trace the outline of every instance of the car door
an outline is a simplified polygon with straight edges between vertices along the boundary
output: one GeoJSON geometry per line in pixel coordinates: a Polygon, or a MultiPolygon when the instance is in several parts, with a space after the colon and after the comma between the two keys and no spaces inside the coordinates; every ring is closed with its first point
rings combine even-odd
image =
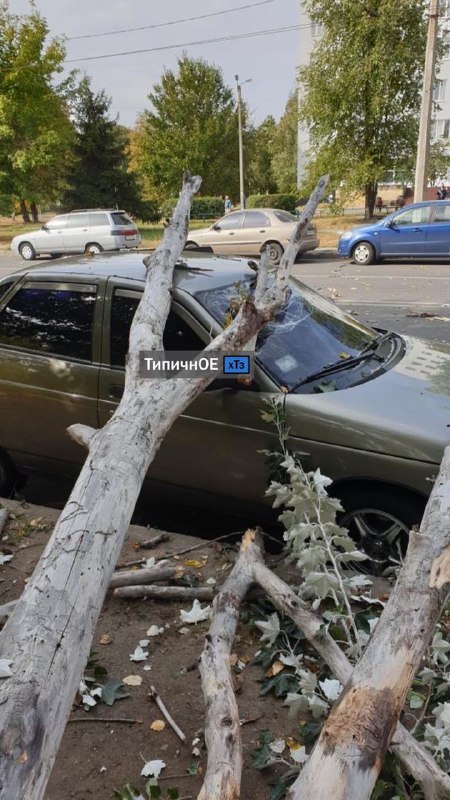
{"type": "Polygon", "coordinates": [[[242,225],[236,234],[236,253],[244,255],[259,255],[263,241],[267,239],[270,234],[270,219],[264,211],[256,210],[246,211],[242,225]]]}
{"type": "MultiPolygon", "coordinates": [[[[239,388],[231,382],[229,388],[215,382],[194,401],[176,421],[166,437],[150,469],[149,478],[160,483],[173,484],[184,489],[224,496],[240,501],[262,504],[268,473],[265,456],[259,450],[276,448],[277,440],[273,427],[262,420],[261,415],[264,386],[264,376],[259,375],[257,379],[262,392],[239,388]]],[[[127,350],[130,324],[142,293],[117,279],[110,279],[108,283],[99,394],[99,408],[100,424],[104,425],[114,410],[123,391],[125,354],[127,350]]],[[[164,335],[165,350],[200,350],[211,339],[208,333],[191,311],[174,300],[164,335]]]]}
{"type": "Polygon", "coordinates": [[[65,233],[65,246],[66,252],[77,253],[84,252],[86,245],[91,241],[89,223],[89,213],[74,213],[68,215],[65,233]]]}
{"type": "Polygon", "coordinates": [[[204,244],[211,247],[214,253],[229,255],[237,254],[238,241],[240,234],[240,229],[246,212],[231,212],[225,216],[214,225],[208,233],[207,239],[204,244]]]}
{"type": "Polygon", "coordinates": [[[67,215],[60,215],[52,219],[42,227],[42,229],[34,236],[33,243],[37,254],[44,253],[65,253],[65,231],[67,220],[67,215]]]}
{"type": "Polygon", "coordinates": [[[98,428],[98,388],[100,339],[94,333],[100,329],[102,309],[99,304],[97,283],[91,281],[63,282],[59,279],[36,279],[26,276],[18,286],[13,295],[8,294],[0,304],[0,446],[10,452],[15,463],[22,466],[74,474],[87,455],[67,434],[67,428],[77,422],[98,428]]]}
{"type": "Polygon", "coordinates": [[[427,235],[427,254],[432,257],[440,256],[441,257],[450,257],[450,203],[442,201],[434,204],[433,212],[427,235]]]}
{"type": "Polygon", "coordinates": [[[382,257],[394,256],[405,257],[410,256],[414,257],[427,256],[427,238],[430,225],[430,216],[433,204],[425,204],[418,206],[414,205],[401,211],[395,215],[387,225],[374,229],[379,239],[379,250],[382,257]]]}

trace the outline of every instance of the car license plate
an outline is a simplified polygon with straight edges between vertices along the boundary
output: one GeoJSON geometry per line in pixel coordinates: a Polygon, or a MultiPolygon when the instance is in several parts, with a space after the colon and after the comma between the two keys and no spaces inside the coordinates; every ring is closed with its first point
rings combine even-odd
{"type": "Polygon", "coordinates": [[[126,235],[126,240],[131,240],[135,239],[135,235],[126,235]]]}

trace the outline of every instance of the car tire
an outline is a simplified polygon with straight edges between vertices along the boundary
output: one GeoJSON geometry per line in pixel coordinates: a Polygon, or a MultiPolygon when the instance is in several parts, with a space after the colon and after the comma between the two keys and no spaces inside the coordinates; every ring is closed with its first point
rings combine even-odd
{"type": "Polygon", "coordinates": [[[357,243],[354,247],[352,251],[352,259],[353,263],[364,266],[372,264],[376,259],[376,255],[375,250],[371,243],[366,241],[362,241],[357,243]]]}
{"type": "Polygon", "coordinates": [[[272,266],[275,266],[279,264],[281,259],[284,252],[284,249],[280,243],[276,242],[268,242],[265,246],[269,251],[269,261],[272,266]]]}
{"type": "Polygon", "coordinates": [[[195,242],[189,241],[185,244],[184,250],[197,250],[200,248],[199,247],[195,242]]]}
{"type": "Polygon", "coordinates": [[[0,496],[6,497],[10,497],[17,483],[18,475],[13,463],[9,457],[5,452],[0,450],[0,496]]]}
{"type": "Polygon", "coordinates": [[[103,249],[101,245],[95,242],[91,242],[93,243],[88,243],[85,248],[85,253],[95,254],[99,254],[103,252],[103,249]]]}
{"type": "Polygon", "coordinates": [[[395,487],[360,486],[356,485],[338,488],[332,493],[339,498],[344,511],[339,514],[338,523],[348,529],[358,548],[368,555],[368,560],[355,563],[354,568],[361,572],[380,575],[388,568],[393,566],[406,551],[410,531],[415,525],[419,525],[425,508],[425,501],[412,493],[395,487]]]}
{"type": "Polygon", "coordinates": [[[19,248],[19,252],[22,258],[27,261],[36,260],[36,252],[33,246],[30,242],[22,242],[19,248]]]}

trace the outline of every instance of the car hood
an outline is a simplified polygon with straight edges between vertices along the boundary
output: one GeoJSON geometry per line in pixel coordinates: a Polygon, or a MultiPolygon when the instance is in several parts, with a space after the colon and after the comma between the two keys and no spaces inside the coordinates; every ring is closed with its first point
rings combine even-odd
{"type": "Polygon", "coordinates": [[[210,235],[213,231],[211,227],[203,227],[205,228],[196,229],[189,231],[188,238],[190,238],[195,239],[199,237],[203,237],[207,235],[210,235]]]}
{"type": "Polygon", "coordinates": [[[324,394],[304,395],[288,395],[288,417],[292,435],[361,450],[367,450],[393,456],[439,464],[442,458],[444,446],[450,444],[450,347],[403,336],[405,344],[405,353],[399,362],[385,373],[358,386],[324,394]]]}

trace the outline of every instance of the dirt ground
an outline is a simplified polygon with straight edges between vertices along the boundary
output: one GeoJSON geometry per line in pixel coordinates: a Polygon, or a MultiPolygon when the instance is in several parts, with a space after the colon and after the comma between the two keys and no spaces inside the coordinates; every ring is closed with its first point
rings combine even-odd
{"type": "MultiPolygon", "coordinates": [[[[204,711],[197,661],[201,653],[208,621],[186,626],[180,619],[180,609],[190,609],[191,602],[159,602],[144,600],[129,601],[115,597],[109,592],[105,601],[92,646],[98,664],[108,670],[107,680],[135,675],[142,678],[141,686],[126,686],[129,697],[117,701],[110,707],[102,703],[86,711],[75,701],[46,794],[46,800],[90,799],[108,800],[128,782],[143,792],[146,780],[140,776],[144,761],[161,759],[167,764],[161,775],[160,784],[165,794],[167,788],[177,788],[181,799],[195,798],[200,788],[206,763],[206,753],[203,741],[204,711]],[[184,745],[167,725],[160,733],[151,729],[151,724],[162,717],[154,702],[148,698],[148,691],[152,683],[188,739],[184,745]],[[149,656],[146,662],[133,663],[129,657],[141,639],[148,639],[149,656]],[[155,638],[145,635],[152,624],[165,630],[155,638]],[[199,736],[200,757],[193,755],[192,740],[199,736]]],[[[272,769],[259,772],[253,768],[251,754],[257,745],[259,731],[269,729],[277,736],[295,736],[299,721],[289,720],[281,702],[270,695],[259,697],[259,681],[264,677],[261,667],[251,662],[259,646],[259,631],[241,623],[235,642],[235,654],[249,663],[239,676],[238,698],[241,721],[244,753],[242,800],[263,800],[271,795],[269,781],[275,774],[272,769]]],[[[0,542],[0,551],[14,557],[0,568],[0,604],[19,597],[36,564],[59,513],[55,510],[2,499],[0,504],[9,509],[10,517],[0,542]]],[[[204,541],[180,534],[171,534],[170,540],[151,551],[138,549],[138,543],[153,533],[148,529],[131,525],[119,563],[142,557],[160,557],[197,544],[202,547],[178,558],[180,565],[187,565],[203,585],[209,577],[217,580],[216,588],[224,581],[234,562],[237,546],[204,541]]]]}

